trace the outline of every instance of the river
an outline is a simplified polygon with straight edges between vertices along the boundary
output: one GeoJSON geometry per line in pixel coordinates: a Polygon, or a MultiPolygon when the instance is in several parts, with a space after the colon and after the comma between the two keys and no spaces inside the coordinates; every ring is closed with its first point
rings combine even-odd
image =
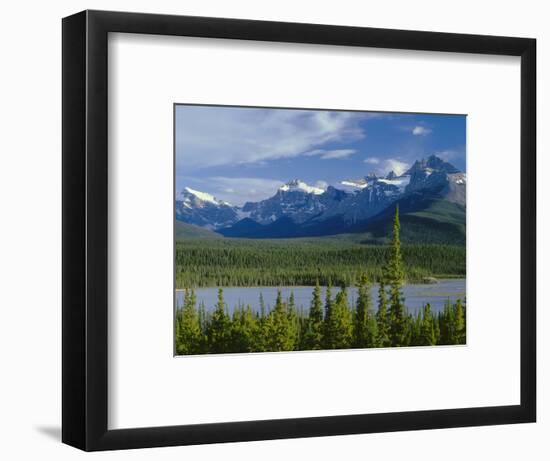
{"type": "MultiPolygon", "coordinates": [[[[259,300],[261,292],[267,310],[274,306],[278,289],[282,292],[283,299],[287,299],[294,292],[295,302],[298,309],[308,310],[311,302],[313,287],[294,286],[292,287],[229,287],[223,288],[224,299],[229,313],[233,311],[234,307],[250,305],[254,311],[259,310],[259,300]]],[[[466,293],[466,279],[444,279],[432,284],[407,284],[403,286],[403,294],[405,298],[405,304],[410,312],[414,313],[426,303],[430,303],[432,312],[440,312],[443,308],[445,302],[449,297],[453,303],[458,298],[464,298],[466,293]]],[[[218,289],[214,287],[196,289],[197,305],[203,302],[207,311],[212,311],[217,303],[218,289]]],[[[357,295],[357,288],[348,288],[348,296],[350,305],[354,305],[357,295]]],[[[181,307],[184,295],[183,290],[176,290],[176,306],[181,307]]],[[[371,291],[374,309],[376,307],[378,285],[374,284],[371,291]]],[[[332,293],[333,299],[340,288],[333,287],[332,293]]],[[[325,295],[326,287],[322,287],[323,303],[325,295]]]]}

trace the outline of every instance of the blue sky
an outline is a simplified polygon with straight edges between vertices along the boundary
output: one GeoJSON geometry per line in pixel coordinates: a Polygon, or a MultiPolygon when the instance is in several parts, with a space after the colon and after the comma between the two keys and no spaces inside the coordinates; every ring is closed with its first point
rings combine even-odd
{"type": "Polygon", "coordinates": [[[241,205],[246,201],[256,201],[272,196],[280,185],[292,179],[298,178],[312,185],[324,186],[338,184],[341,180],[359,178],[371,172],[386,174],[392,169],[398,174],[404,171],[416,160],[434,154],[450,162],[462,171],[466,171],[466,115],[413,114],[368,112],[358,112],[177,105],[175,114],[176,176],[176,192],[187,186],[213,195],[236,205],[241,205]]]}

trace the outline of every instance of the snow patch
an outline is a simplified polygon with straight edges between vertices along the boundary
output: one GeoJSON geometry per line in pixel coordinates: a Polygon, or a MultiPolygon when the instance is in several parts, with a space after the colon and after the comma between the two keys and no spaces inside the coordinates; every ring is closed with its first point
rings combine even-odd
{"type": "Polygon", "coordinates": [[[363,189],[368,186],[368,185],[367,181],[363,180],[356,180],[358,181],[350,180],[345,180],[340,182],[341,185],[354,188],[363,189]]]}
{"type": "Polygon", "coordinates": [[[203,201],[211,203],[218,205],[219,203],[217,199],[213,196],[210,194],[198,191],[188,187],[185,187],[184,190],[189,193],[193,195],[203,201]]]}
{"type": "Polygon", "coordinates": [[[411,177],[408,175],[402,175],[404,176],[400,176],[393,179],[378,179],[378,182],[390,185],[393,185],[399,188],[400,191],[403,191],[410,182],[411,177]]]}
{"type": "Polygon", "coordinates": [[[326,191],[324,189],[308,185],[308,184],[300,180],[296,179],[285,184],[278,189],[286,192],[303,192],[318,195],[322,194],[326,191]]]}
{"type": "Polygon", "coordinates": [[[250,218],[250,216],[252,212],[250,211],[246,212],[241,210],[242,209],[237,209],[236,211],[238,220],[241,220],[246,218],[250,218]]]}
{"type": "Polygon", "coordinates": [[[195,197],[203,202],[209,203],[218,206],[226,206],[231,207],[232,205],[228,202],[216,199],[213,195],[193,189],[189,187],[185,187],[181,194],[181,197],[185,204],[189,199],[189,194],[195,197]]]}

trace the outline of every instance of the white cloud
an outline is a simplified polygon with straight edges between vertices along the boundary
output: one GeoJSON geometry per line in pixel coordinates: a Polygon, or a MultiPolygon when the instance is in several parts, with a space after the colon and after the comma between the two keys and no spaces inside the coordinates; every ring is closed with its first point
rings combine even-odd
{"type": "Polygon", "coordinates": [[[317,180],[314,185],[316,188],[325,189],[325,190],[327,189],[329,185],[328,182],[321,180],[317,180]]]}
{"type": "Polygon", "coordinates": [[[382,172],[385,174],[389,173],[390,171],[394,171],[396,175],[400,175],[404,173],[409,167],[410,166],[406,163],[396,159],[390,159],[392,158],[385,160],[384,165],[382,172]]]}
{"type": "Polygon", "coordinates": [[[315,149],[315,150],[304,153],[304,155],[309,156],[313,156],[318,155],[321,159],[325,160],[332,159],[341,159],[349,157],[357,152],[355,149],[339,149],[329,150],[319,149],[315,149]]]}
{"type": "Polygon", "coordinates": [[[239,206],[243,205],[246,201],[259,201],[273,196],[277,190],[284,182],[275,179],[237,177],[223,177],[218,176],[201,179],[197,188],[213,195],[217,198],[239,206]]]}
{"type": "Polygon", "coordinates": [[[417,125],[419,126],[415,126],[412,130],[412,134],[418,136],[424,136],[429,134],[433,131],[431,129],[421,126],[417,125]]]}
{"type": "Polygon", "coordinates": [[[385,175],[391,171],[393,171],[398,175],[402,174],[409,168],[409,164],[406,162],[395,158],[391,158],[369,157],[364,160],[364,163],[372,165],[375,165],[374,172],[380,175],[385,175]]]}
{"type": "Polygon", "coordinates": [[[292,157],[322,150],[322,153],[314,153],[322,158],[341,158],[353,154],[352,149],[324,150],[323,146],[330,142],[346,143],[361,139],[365,136],[359,122],[369,116],[361,113],[326,111],[316,111],[193,106],[178,106],[176,110],[176,145],[177,165],[181,173],[185,169],[251,163],[256,163],[272,159],[292,157]]]}

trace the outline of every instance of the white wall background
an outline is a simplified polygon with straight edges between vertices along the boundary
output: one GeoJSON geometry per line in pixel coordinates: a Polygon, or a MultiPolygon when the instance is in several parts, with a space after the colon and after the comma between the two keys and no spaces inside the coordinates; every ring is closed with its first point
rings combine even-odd
{"type": "Polygon", "coordinates": [[[544,311],[550,292],[544,284],[550,262],[550,251],[542,236],[549,226],[549,215],[550,183],[543,183],[543,173],[550,164],[544,154],[550,147],[550,138],[544,130],[550,123],[550,103],[547,83],[550,79],[550,15],[542,1],[460,1],[400,0],[380,2],[274,0],[260,2],[252,0],[189,0],[185,2],[102,0],[63,0],[55,3],[21,1],[5,4],[2,10],[0,33],[1,60],[0,77],[0,204],[0,362],[0,456],[5,459],[80,459],[87,456],[109,459],[213,459],[259,460],[304,459],[332,460],[336,458],[356,459],[463,460],[467,459],[546,460],[550,455],[550,402],[545,391],[550,385],[550,368],[546,357],[550,350],[550,341],[542,333],[549,326],[549,318],[544,311]],[[132,451],[86,455],[60,443],[61,259],[61,17],[86,8],[121,10],[289,21],[536,37],[538,41],[539,212],[539,307],[538,311],[539,351],[539,415],[537,424],[320,438],[132,451]]]}

